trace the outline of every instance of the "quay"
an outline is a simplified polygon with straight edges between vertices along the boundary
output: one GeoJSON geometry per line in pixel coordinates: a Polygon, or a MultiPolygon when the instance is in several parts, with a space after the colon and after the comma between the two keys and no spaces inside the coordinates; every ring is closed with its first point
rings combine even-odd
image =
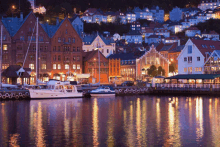
{"type": "Polygon", "coordinates": [[[0,92],[0,100],[5,100],[20,99],[30,99],[30,97],[29,90],[23,89],[1,89],[0,92]]]}

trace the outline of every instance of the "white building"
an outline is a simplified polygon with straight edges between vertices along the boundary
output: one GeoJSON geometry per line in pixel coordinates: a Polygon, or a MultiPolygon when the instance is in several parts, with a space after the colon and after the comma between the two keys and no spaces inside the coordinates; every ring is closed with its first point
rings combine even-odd
{"type": "Polygon", "coordinates": [[[112,40],[104,38],[102,35],[97,35],[98,34],[94,35],[88,35],[84,36],[83,41],[83,51],[86,52],[94,50],[96,50],[98,47],[101,53],[102,51],[102,54],[106,57],[107,57],[112,54],[113,54],[116,48],[115,42],[112,40]]]}
{"type": "Polygon", "coordinates": [[[183,17],[183,13],[181,9],[177,7],[175,7],[175,9],[174,7],[172,11],[170,11],[170,16],[169,17],[171,21],[177,21],[177,22],[181,20],[183,17]]]}
{"type": "Polygon", "coordinates": [[[128,43],[142,44],[143,39],[142,38],[142,33],[141,35],[140,31],[130,31],[126,34],[125,35],[125,41],[128,43]]]}
{"type": "Polygon", "coordinates": [[[153,13],[151,12],[150,11],[148,8],[144,8],[143,11],[142,17],[139,18],[142,19],[146,19],[150,21],[154,21],[153,17],[153,13]]]}
{"type": "Polygon", "coordinates": [[[126,15],[126,17],[127,23],[131,23],[135,21],[136,21],[136,14],[131,12],[127,12],[126,15]]]}
{"type": "Polygon", "coordinates": [[[185,35],[185,36],[192,37],[194,37],[196,35],[200,35],[201,34],[201,30],[200,30],[196,27],[191,27],[187,29],[186,28],[185,35]]]}
{"type": "Polygon", "coordinates": [[[150,35],[149,37],[145,38],[145,43],[152,44],[153,43],[157,43],[164,42],[165,41],[165,37],[162,35],[150,35]]]}
{"type": "Polygon", "coordinates": [[[207,10],[208,9],[212,9],[213,10],[220,5],[220,4],[219,0],[201,0],[201,2],[198,6],[198,8],[202,10],[203,11],[207,10]]]}
{"type": "Polygon", "coordinates": [[[206,31],[202,32],[202,35],[200,36],[205,37],[211,39],[219,40],[219,34],[217,32],[213,31],[207,32],[206,31]]]}
{"type": "Polygon", "coordinates": [[[152,7],[151,10],[151,11],[153,14],[153,19],[159,22],[164,22],[164,10],[160,8],[157,6],[156,7],[152,7]]]}
{"type": "Polygon", "coordinates": [[[170,37],[170,31],[167,29],[162,28],[164,29],[159,29],[155,30],[155,34],[158,35],[163,35],[165,38],[170,37]]]}
{"type": "Polygon", "coordinates": [[[204,70],[204,64],[205,62],[208,58],[212,51],[213,52],[215,50],[219,50],[220,48],[220,42],[216,41],[204,40],[193,39],[189,39],[185,45],[185,46],[181,52],[177,59],[178,61],[178,74],[202,74],[204,70]]]}

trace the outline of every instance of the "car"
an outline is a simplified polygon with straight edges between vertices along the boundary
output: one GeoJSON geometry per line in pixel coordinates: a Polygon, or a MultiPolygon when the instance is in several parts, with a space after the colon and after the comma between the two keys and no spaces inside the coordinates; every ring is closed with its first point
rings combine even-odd
{"type": "Polygon", "coordinates": [[[126,81],[122,83],[122,86],[134,86],[134,82],[132,81],[126,81]]]}

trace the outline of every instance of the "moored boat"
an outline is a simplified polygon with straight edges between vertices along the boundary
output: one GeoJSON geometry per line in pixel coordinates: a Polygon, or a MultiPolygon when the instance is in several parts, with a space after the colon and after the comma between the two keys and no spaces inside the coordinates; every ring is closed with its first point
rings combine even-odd
{"type": "Polygon", "coordinates": [[[92,97],[96,97],[109,96],[115,96],[115,89],[114,91],[113,87],[109,86],[99,86],[101,87],[96,88],[98,89],[92,90],[89,92],[92,97]]]}
{"type": "Polygon", "coordinates": [[[56,98],[78,98],[83,97],[83,93],[77,91],[77,87],[75,85],[71,85],[70,82],[63,82],[55,80],[52,80],[47,83],[47,88],[45,89],[29,89],[30,94],[30,98],[33,99],[39,99],[56,98]]]}

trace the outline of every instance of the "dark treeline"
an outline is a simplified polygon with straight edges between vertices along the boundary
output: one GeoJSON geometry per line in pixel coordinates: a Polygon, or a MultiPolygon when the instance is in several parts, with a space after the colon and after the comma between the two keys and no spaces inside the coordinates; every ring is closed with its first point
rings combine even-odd
{"type": "MultiPolygon", "coordinates": [[[[77,12],[80,11],[84,12],[87,8],[99,8],[104,11],[110,11],[108,10],[116,11],[120,9],[121,11],[125,11],[130,8],[131,9],[136,6],[138,6],[141,8],[146,7],[150,8],[157,5],[164,9],[166,12],[171,11],[173,7],[177,6],[183,8],[183,7],[196,6],[199,4],[200,0],[101,0],[103,1],[97,0],[36,0],[36,5],[41,5],[46,7],[47,11],[47,13],[57,14],[62,13],[66,15],[71,14],[75,11],[74,10],[75,7],[77,12]]],[[[27,0],[0,0],[0,13],[6,13],[10,14],[10,8],[14,3],[18,8],[19,6],[19,1],[20,1],[20,10],[24,12],[26,15],[26,12],[30,11],[29,8],[29,4],[27,0]]]]}

